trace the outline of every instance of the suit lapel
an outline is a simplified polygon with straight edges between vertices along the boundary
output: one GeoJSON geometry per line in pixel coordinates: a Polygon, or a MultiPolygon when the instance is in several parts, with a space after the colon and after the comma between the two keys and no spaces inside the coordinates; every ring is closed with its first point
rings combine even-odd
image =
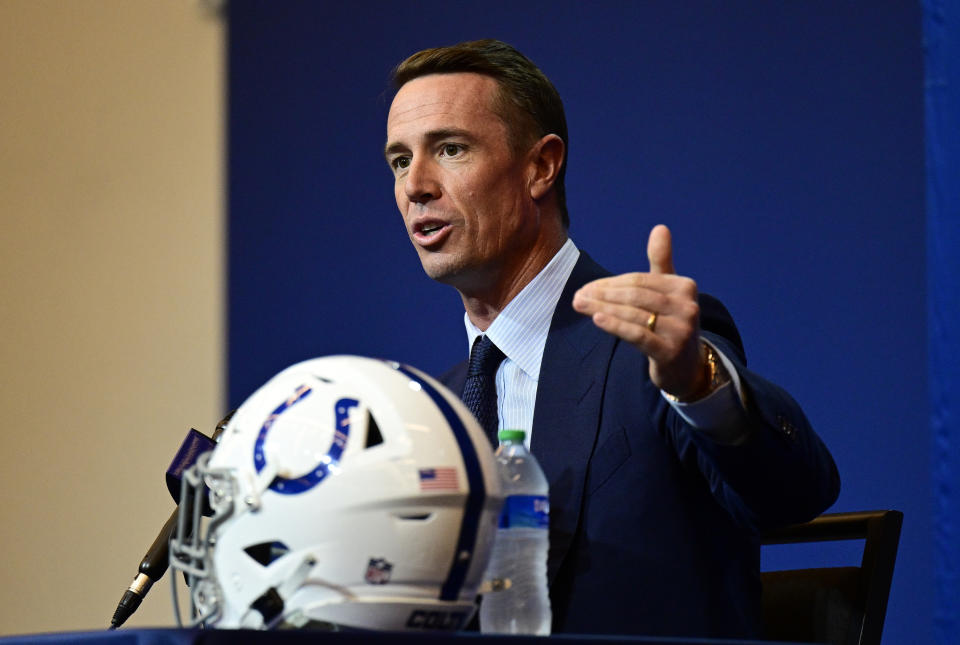
{"type": "Polygon", "coordinates": [[[468,361],[465,360],[456,365],[437,379],[458,396],[462,398],[462,394],[464,389],[468,365],[468,361]]]}
{"type": "Polygon", "coordinates": [[[599,430],[600,412],[608,365],[616,342],[615,338],[595,327],[590,319],[572,310],[572,301],[575,291],[589,281],[609,274],[582,252],[556,307],[543,355],[534,414],[531,448],[549,480],[551,505],[551,528],[548,576],[552,583],[574,537],[579,522],[587,468],[599,430]]]}

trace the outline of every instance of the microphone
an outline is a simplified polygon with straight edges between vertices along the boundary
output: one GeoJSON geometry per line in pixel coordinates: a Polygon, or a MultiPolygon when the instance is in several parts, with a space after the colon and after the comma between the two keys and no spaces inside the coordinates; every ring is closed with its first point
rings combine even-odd
{"type": "MultiPolygon", "coordinates": [[[[176,507],[161,529],[140,563],[137,575],[124,593],[113,615],[109,629],[114,630],[121,626],[138,608],[152,586],[163,576],[169,565],[169,541],[177,528],[179,511],[176,507]]],[[[232,410],[217,424],[212,439],[193,429],[189,432],[167,472],[167,485],[175,500],[180,500],[178,491],[182,472],[192,465],[200,454],[213,447],[236,411],[232,410]]]]}
{"type": "Polygon", "coordinates": [[[139,572],[123,595],[112,617],[110,629],[115,629],[119,627],[137,610],[153,583],[159,580],[167,569],[169,560],[169,541],[177,526],[178,512],[176,508],[167,520],[144,556],[139,568],[139,572]]]}

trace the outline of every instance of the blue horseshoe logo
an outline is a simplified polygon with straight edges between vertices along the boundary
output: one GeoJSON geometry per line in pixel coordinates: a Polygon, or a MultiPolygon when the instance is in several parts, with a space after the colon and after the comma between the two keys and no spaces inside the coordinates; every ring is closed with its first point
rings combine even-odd
{"type": "MultiPolygon", "coordinates": [[[[349,409],[359,406],[358,400],[350,398],[341,398],[334,404],[335,422],[335,430],[332,443],[326,454],[310,472],[300,477],[291,479],[278,476],[271,482],[269,489],[281,494],[298,494],[308,491],[323,481],[340,461],[350,434],[349,409]]],[[[262,425],[254,445],[254,465],[258,474],[265,468],[266,460],[263,449],[267,435],[280,415],[310,395],[313,390],[306,385],[302,385],[285,401],[278,406],[267,418],[262,425]]]]}

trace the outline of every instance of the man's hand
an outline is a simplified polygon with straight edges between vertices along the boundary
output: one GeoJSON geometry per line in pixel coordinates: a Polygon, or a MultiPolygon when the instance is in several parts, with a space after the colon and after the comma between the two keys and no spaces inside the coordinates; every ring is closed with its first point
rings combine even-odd
{"type": "Polygon", "coordinates": [[[656,386],[682,400],[694,398],[708,386],[699,334],[699,309],[696,283],[690,278],[675,275],[672,259],[671,233],[665,225],[658,225],[652,230],[648,240],[647,253],[650,265],[650,273],[631,273],[599,279],[585,285],[574,295],[573,306],[577,312],[590,316],[598,327],[634,345],[648,357],[650,378],[656,386]]]}

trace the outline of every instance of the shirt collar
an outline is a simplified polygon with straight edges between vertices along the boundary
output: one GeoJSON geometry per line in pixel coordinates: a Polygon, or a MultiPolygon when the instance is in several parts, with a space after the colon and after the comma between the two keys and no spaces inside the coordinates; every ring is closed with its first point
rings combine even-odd
{"type": "MultiPolygon", "coordinates": [[[[506,356],[509,360],[515,363],[532,379],[538,380],[543,352],[553,315],[563,289],[579,257],[580,252],[569,237],[566,242],[550,261],[507,305],[492,322],[486,333],[491,340],[506,356]]],[[[468,340],[468,348],[472,348],[474,340],[483,333],[473,325],[465,312],[464,319],[468,340]]]]}

